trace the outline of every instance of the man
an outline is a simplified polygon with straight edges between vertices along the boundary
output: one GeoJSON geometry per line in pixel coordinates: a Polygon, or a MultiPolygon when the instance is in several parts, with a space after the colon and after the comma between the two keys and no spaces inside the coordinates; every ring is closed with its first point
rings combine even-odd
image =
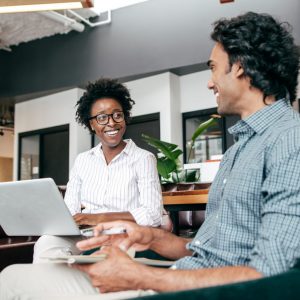
{"type": "MultiPolygon", "coordinates": [[[[221,20],[215,23],[212,39],[216,42],[208,62],[212,75],[207,87],[214,92],[218,105],[218,112],[222,115],[238,115],[243,119],[229,130],[235,136],[236,143],[225,154],[218,173],[210,189],[205,221],[194,239],[190,241],[155,228],[140,227],[133,223],[120,221],[99,224],[96,228],[94,238],[78,243],[80,250],[86,250],[101,245],[107,245],[100,251],[108,256],[104,261],[89,265],[77,265],[75,270],[62,266],[44,265],[12,266],[6,269],[1,276],[0,288],[4,299],[17,295],[34,299],[46,292],[53,299],[60,295],[79,295],[81,299],[104,299],[105,295],[98,295],[98,289],[101,293],[134,290],[171,291],[204,287],[254,279],[284,272],[293,266],[300,255],[300,168],[300,117],[291,107],[289,101],[296,98],[297,77],[299,68],[299,53],[291,35],[283,24],[276,22],[271,16],[253,13],[246,14],[229,20],[221,20]],[[169,259],[177,260],[171,269],[160,269],[139,264],[130,259],[123,251],[131,246],[138,251],[150,249],[169,259]],[[127,234],[116,236],[98,235],[101,230],[120,226],[126,228],[127,234]]],[[[118,299],[136,296],[138,292],[126,294],[111,293],[107,294],[118,299]]]]}

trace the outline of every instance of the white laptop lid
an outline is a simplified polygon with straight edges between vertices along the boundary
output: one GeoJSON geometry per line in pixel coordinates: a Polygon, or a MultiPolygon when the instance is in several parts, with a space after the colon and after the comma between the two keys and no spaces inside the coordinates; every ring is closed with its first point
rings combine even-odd
{"type": "Polygon", "coordinates": [[[80,231],[72,217],[53,179],[49,178],[39,179],[0,183],[0,224],[5,232],[9,236],[38,236],[46,234],[51,235],[59,235],[63,236],[74,235],[80,235],[80,231]]]}

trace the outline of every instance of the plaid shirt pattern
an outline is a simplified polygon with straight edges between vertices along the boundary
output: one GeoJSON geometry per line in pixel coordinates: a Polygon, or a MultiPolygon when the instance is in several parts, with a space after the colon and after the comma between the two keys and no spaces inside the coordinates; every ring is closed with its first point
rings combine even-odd
{"type": "Polygon", "coordinates": [[[235,124],[229,131],[233,135],[236,142],[225,154],[221,163],[219,171],[210,189],[205,221],[191,243],[187,244],[187,248],[194,252],[193,256],[180,259],[175,263],[174,268],[181,269],[193,269],[237,265],[251,266],[266,276],[276,274],[287,270],[295,264],[296,259],[300,257],[300,119],[298,114],[285,99],[281,99],[235,124]]]}

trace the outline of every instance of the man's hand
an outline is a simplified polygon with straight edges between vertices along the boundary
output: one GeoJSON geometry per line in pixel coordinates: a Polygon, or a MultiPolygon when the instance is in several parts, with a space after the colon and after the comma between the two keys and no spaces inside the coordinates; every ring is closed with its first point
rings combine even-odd
{"type": "Polygon", "coordinates": [[[94,229],[94,234],[95,236],[89,239],[81,241],[77,243],[77,247],[81,250],[88,250],[97,247],[105,245],[112,245],[118,247],[124,251],[126,251],[130,248],[132,248],[136,251],[141,251],[149,249],[151,247],[151,243],[155,240],[155,231],[159,230],[149,227],[140,226],[135,223],[126,221],[114,221],[116,222],[99,223],[94,229]],[[114,228],[120,228],[120,227],[124,228],[127,232],[123,234],[111,235],[103,235],[100,233],[104,230],[114,228]]]}
{"type": "Polygon", "coordinates": [[[127,254],[116,247],[105,247],[100,251],[93,254],[95,255],[104,253],[108,256],[104,260],[94,264],[78,265],[72,266],[88,274],[91,280],[93,286],[98,288],[101,293],[110,292],[122,291],[139,289],[139,279],[140,269],[146,267],[142,265],[133,261],[127,254]]]}

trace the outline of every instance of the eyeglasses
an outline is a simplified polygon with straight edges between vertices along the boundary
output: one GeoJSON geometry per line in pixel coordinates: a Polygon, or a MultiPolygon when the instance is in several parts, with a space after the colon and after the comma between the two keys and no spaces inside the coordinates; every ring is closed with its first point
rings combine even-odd
{"type": "Polygon", "coordinates": [[[119,123],[123,121],[124,121],[124,114],[122,111],[118,111],[111,114],[102,114],[102,113],[95,116],[89,118],[89,120],[96,119],[97,123],[100,125],[107,125],[109,121],[110,116],[111,117],[115,123],[119,123]]]}

